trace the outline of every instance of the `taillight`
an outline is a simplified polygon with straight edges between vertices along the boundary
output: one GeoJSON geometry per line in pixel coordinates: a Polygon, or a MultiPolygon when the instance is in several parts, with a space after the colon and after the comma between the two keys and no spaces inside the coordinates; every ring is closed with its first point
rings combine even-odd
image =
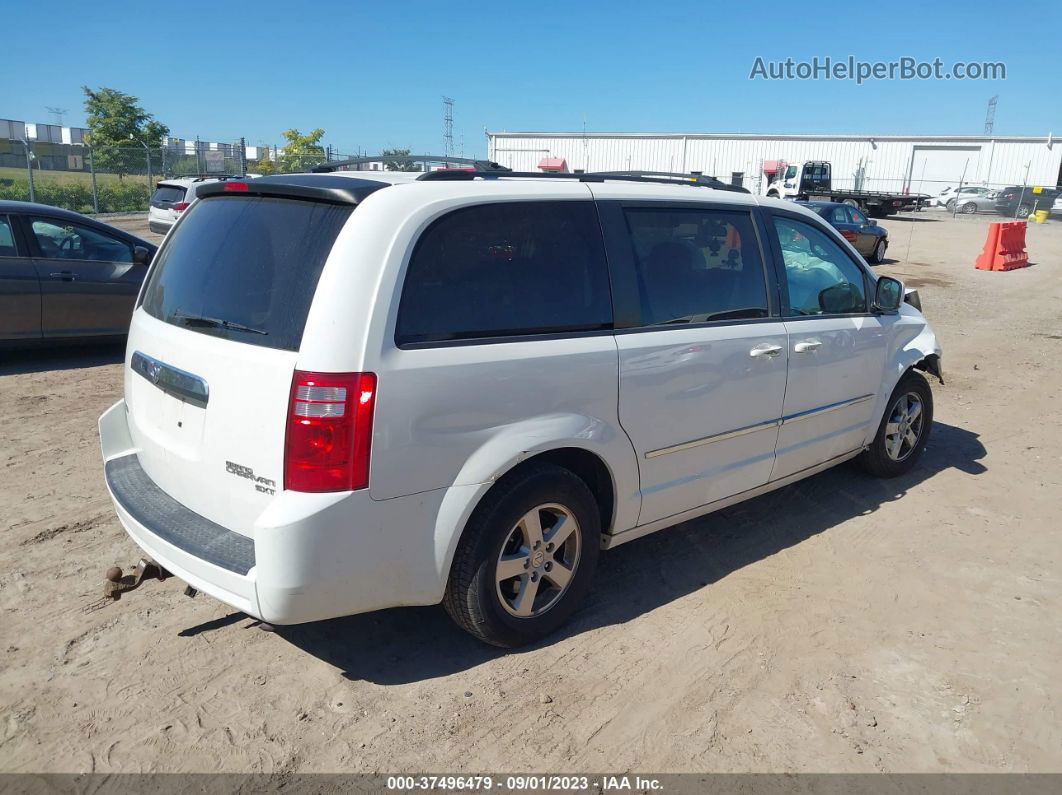
{"type": "Polygon", "coordinates": [[[856,242],[857,236],[854,231],[847,229],[841,229],[840,232],[843,238],[852,243],[856,242]]]}
{"type": "Polygon", "coordinates": [[[295,371],[289,403],[285,447],[284,486],[288,490],[306,492],[329,492],[362,489],[368,487],[373,415],[377,380],[374,373],[326,373],[295,371]]]}
{"type": "Polygon", "coordinates": [[[172,209],[178,213],[181,213],[189,207],[189,203],[181,201],[174,204],[172,209]]]}
{"type": "Polygon", "coordinates": [[[224,184],[223,191],[228,192],[248,192],[248,186],[246,183],[238,182],[229,182],[224,184]]]}

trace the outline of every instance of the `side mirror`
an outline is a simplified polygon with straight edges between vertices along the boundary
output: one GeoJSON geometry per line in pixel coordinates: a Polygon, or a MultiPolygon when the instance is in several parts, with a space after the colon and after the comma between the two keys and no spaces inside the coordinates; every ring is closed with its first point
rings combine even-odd
{"type": "Polygon", "coordinates": [[[133,262],[137,264],[148,265],[151,259],[151,254],[150,250],[143,246],[135,246],[133,253],[133,262]]]}
{"type": "Polygon", "coordinates": [[[894,313],[898,311],[903,300],[904,290],[903,284],[899,280],[885,276],[877,278],[873,310],[878,313],[894,313]]]}

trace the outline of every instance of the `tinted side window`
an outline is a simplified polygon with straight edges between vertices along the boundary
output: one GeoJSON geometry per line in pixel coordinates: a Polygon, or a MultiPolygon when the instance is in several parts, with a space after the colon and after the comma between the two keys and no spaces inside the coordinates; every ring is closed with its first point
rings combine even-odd
{"type": "Polygon", "coordinates": [[[811,224],[787,218],[775,217],[774,224],[777,231],[785,267],[789,296],[789,314],[797,315],[848,314],[866,312],[864,273],[826,233],[811,224]]]}
{"type": "Polygon", "coordinates": [[[93,229],[58,219],[32,218],[31,227],[43,257],[50,259],[107,261],[125,263],[133,263],[133,253],[132,246],[124,241],[93,229]]]}
{"type": "Polygon", "coordinates": [[[6,216],[0,216],[0,257],[14,257],[18,254],[14,239],[10,222],[6,216]]]}
{"type": "Polygon", "coordinates": [[[612,322],[611,297],[602,239],[594,205],[590,201],[564,202],[492,203],[456,210],[435,221],[418,241],[410,262],[401,299],[396,332],[397,344],[460,339],[608,329],[612,322]]]}
{"type": "Polygon", "coordinates": [[[750,215],[746,213],[703,209],[629,208],[625,211],[634,251],[643,325],[709,322],[715,320],[755,318],[768,316],[766,284],[757,240],[750,215]]]}
{"type": "Polygon", "coordinates": [[[845,207],[836,207],[831,210],[830,217],[830,221],[833,223],[850,223],[847,211],[845,207]]]}

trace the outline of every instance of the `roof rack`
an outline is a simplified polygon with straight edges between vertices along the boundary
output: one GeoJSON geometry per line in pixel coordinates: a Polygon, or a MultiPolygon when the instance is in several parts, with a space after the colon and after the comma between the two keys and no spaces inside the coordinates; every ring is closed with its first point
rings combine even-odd
{"type": "Polygon", "coordinates": [[[656,171],[617,171],[613,172],[595,172],[601,174],[613,176],[649,177],[680,181],[714,189],[747,193],[751,192],[743,187],[724,182],[716,177],[699,174],[656,171]]]}
{"type": "Polygon", "coordinates": [[[668,172],[601,172],[579,173],[535,172],[519,172],[503,170],[474,171],[458,170],[425,172],[418,177],[418,181],[453,181],[500,178],[557,179],[570,179],[582,182],[593,182],[618,181],[672,185],[683,184],[695,187],[703,187],[734,192],[751,193],[745,188],[724,183],[714,178],[695,175],[672,174],[668,172]]]}
{"type": "Polygon", "coordinates": [[[361,165],[375,162],[394,161],[404,161],[414,163],[437,163],[472,166],[475,171],[507,171],[511,170],[493,161],[441,155],[382,154],[364,156],[337,161],[327,161],[311,168],[311,173],[330,173],[345,167],[361,165]]]}
{"type": "Polygon", "coordinates": [[[187,179],[196,182],[211,179],[223,180],[232,179],[243,179],[244,177],[240,175],[226,174],[183,174],[170,177],[162,177],[159,181],[168,181],[182,179],[187,179]]]}

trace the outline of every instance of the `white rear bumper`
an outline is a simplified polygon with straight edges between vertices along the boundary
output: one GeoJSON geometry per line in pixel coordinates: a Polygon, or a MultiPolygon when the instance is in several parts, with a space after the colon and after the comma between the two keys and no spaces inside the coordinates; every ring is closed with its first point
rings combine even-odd
{"type": "MultiPolygon", "coordinates": [[[[306,494],[281,491],[251,529],[254,551],[251,567],[243,574],[215,564],[188,544],[171,542],[173,527],[180,525],[168,516],[167,531],[146,526],[140,518],[158,505],[132,506],[127,493],[121,497],[108,479],[108,487],[120,521],[132,539],[154,561],[191,586],[251,616],[276,624],[297,624],[396,606],[432,604],[441,600],[449,565],[436,543],[436,521],[446,489],[379,501],[372,500],[366,491],[336,494],[306,494]]],[[[124,400],[117,402],[100,417],[99,426],[104,464],[138,453],[129,433],[124,400]]],[[[182,506],[177,508],[186,512],[189,523],[203,519],[182,506]]],[[[159,492],[157,501],[175,502],[169,496],[159,492]]]]}

